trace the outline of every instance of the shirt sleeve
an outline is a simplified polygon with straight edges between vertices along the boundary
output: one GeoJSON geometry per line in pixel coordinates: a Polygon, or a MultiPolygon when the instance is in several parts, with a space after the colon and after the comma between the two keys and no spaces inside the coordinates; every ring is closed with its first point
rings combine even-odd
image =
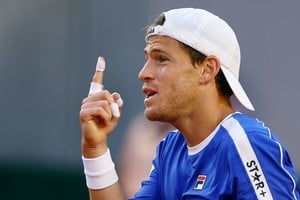
{"type": "Polygon", "coordinates": [[[284,199],[299,200],[299,187],[296,173],[289,155],[287,151],[277,139],[272,135],[265,137],[261,133],[259,137],[253,133],[248,135],[249,136],[253,150],[257,159],[255,160],[249,160],[244,163],[244,169],[238,169],[238,165],[232,166],[234,169],[234,173],[237,179],[237,193],[238,199],[249,199],[249,195],[252,195],[256,193],[256,197],[263,199],[270,195],[274,199],[284,199]],[[266,188],[269,187],[270,194],[268,194],[266,188]]]}

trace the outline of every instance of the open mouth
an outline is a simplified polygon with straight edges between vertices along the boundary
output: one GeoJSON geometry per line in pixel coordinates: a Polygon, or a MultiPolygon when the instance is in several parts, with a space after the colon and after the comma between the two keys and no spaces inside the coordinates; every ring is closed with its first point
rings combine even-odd
{"type": "Polygon", "coordinates": [[[157,92],[152,92],[147,94],[146,93],[146,98],[149,98],[155,95],[156,93],[157,92]]]}
{"type": "Polygon", "coordinates": [[[155,95],[157,92],[156,92],[152,89],[148,87],[143,87],[143,90],[142,88],[144,95],[145,93],[146,99],[148,99],[155,95]]]}

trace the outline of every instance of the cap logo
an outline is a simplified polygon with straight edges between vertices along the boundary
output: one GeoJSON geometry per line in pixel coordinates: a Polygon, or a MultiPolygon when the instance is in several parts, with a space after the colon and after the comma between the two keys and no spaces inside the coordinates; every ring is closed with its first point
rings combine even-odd
{"type": "Polygon", "coordinates": [[[148,35],[146,36],[150,35],[155,32],[155,27],[152,28],[148,31],[146,35],[148,35]]]}

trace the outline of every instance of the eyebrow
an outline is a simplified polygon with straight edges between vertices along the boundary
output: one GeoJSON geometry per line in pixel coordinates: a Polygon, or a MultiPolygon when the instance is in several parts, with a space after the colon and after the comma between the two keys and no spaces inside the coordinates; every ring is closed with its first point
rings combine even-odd
{"type": "Polygon", "coordinates": [[[150,49],[147,45],[144,49],[144,54],[146,55],[152,53],[161,53],[169,55],[168,54],[167,52],[162,50],[158,48],[152,48],[150,49]]]}

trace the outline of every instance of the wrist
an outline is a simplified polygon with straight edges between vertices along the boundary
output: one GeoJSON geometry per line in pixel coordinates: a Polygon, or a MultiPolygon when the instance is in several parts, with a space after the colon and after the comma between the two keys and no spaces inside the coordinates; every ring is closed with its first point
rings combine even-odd
{"type": "Polygon", "coordinates": [[[82,140],[82,153],[83,157],[88,158],[95,158],[100,156],[106,153],[108,149],[107,143],[106,142],[96,145],[92,145],[88,143],[84,140],[82,140]]]}
{"type": "Polygon", "coordinates": [[[102,189],[108,187],[112,185],[118,181],[118,177],[115,168],[115,166],[111,158],[111,155],[109,149],[107,148],[105,153],[100,156],[93,158],[86,158],[82,155],[82,159],[84,167],[84,171],[86,178],[86,183],[88,188],[96,190],[98,189],[102,189]]]}

